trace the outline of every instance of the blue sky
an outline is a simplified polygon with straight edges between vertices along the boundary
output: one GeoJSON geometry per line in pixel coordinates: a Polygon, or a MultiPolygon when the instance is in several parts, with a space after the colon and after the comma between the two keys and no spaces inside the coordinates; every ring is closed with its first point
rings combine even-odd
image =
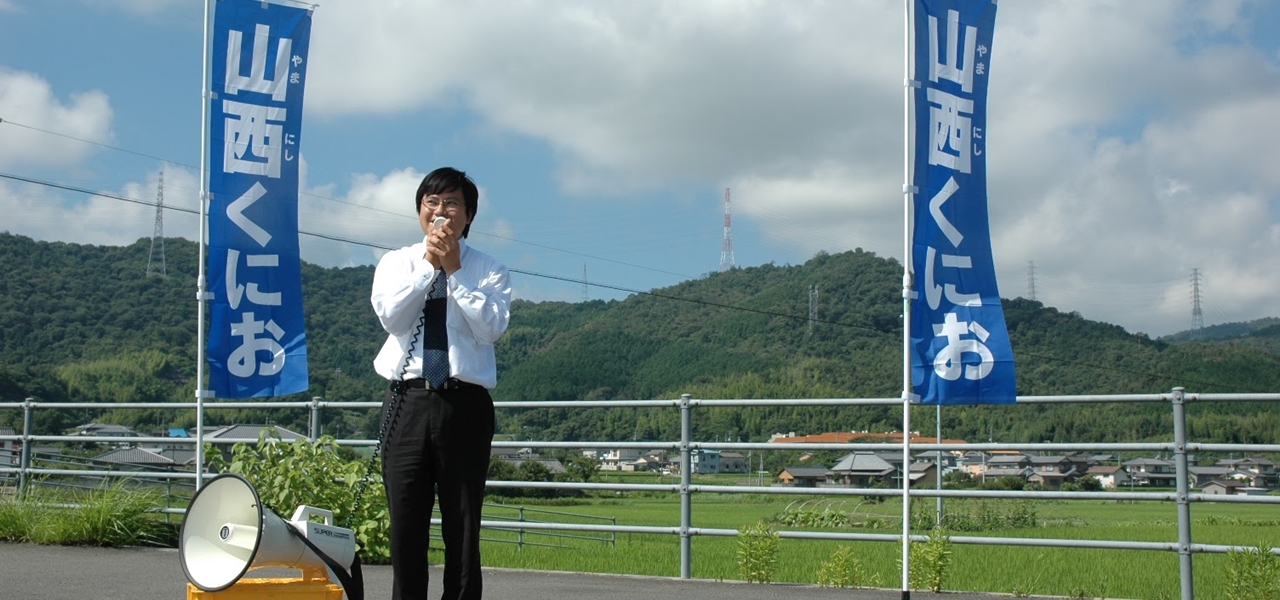
{"type": "MultiPolygon", "coordinates": [[[[802,263],[818,251],[839,252],[858,247],[895,259],[902,255],[902,2],[893,0],[846,3],[787,1],[486,2],[337,0],[321,3],[314,15],[303,130],[302,230],[385,246],[402,246],[422,236],[409,209],[417,180],[436,166],[451,165],[471,172],[484,194],[470,242],[520,270],[609,286],[646,291],[705,275],[720,266],[724,189],[732,189],[735,262],[740,266],[802,263]]],[[[1205,324],[1280,316],[1280,144],[1280,3],[1263,1],[1063,0],[1000,2],[991,63],[988,140],[989,201],[995,258],[1003,297],[1028,296],[1030,263],[1034,263],[1036,299],[1066,311],[1159,336],[1191,326],[1191,269],[1199,269],[1205,324]]],[[[0,0],[0,173],[154,202],[159,172],[164,169],[166,206],[196,208],[203,2],[199,0],[0,0]]],[[[0,229],[44,240],[124,245],[152,235],[153,208],[0,177],[0,229]]],[[[378,249],[303,236],[303,259],[326,266],[372,264],[378,249]]],[[[530,300],[579,300],[582,284],[517,273],[516,295],[530,300]]],[[[196,239],[196,218],[168,210],[165,235],[196,239]]],[[[591,285],[590,298],[621,298],[627,292],[591,285]]]]}

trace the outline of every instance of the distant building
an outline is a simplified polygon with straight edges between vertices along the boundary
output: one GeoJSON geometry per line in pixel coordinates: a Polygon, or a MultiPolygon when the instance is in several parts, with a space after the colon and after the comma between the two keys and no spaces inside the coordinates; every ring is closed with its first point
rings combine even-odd
{"type": "Polygon", "coordinates": [[[741,454],[736,452],[721,452],[721,463],[720,468],[722,473],[748,473],[750,466],[747,459],[741,454]]]}
{"type": "Polygon", "coordinates": [[[1216,466],[1231,468],[1234,473],[1229,477],[1248,481],[1251,487],[1264,488],[1277,488],[1278,481],[1275,464],[1267,459],[1247,457],[1240,459],[1224,459],[1217,461],[1216,466]]]}
{"type": "Polygon", "coordinates": [[[1075,462],[1064,456],[1027,456],[1028,466],[1032,471],[1027,478],[1028,482],[1038,485],[1045,489],[1054,490],[1060,489],[1063,483],[1075,480],[1078,475],[1075,462]]]}
{"type": "Polygon", "coordinates": [[[778,483],[785,486],[800,487],[816,487],[827,482],[832,473],[829,469],[822,467],[786,467],[777,476],[778,483]]]}
{"type": "Polygon", "coordinates": [[[135,448],[118,448],[92,458],[95,462],[103,463],[113,470],[131,470],[126,467],[153,468],[184,468],[194,465],[194,449],[180,450],[163,450],[156,448],[135,448]]]}
{"type": "Polygon", "coordinates": [[[1176,483],[1176,473],[1172,461],[1154,458],[1140,458],[1124,462],[1123,465],[1134,485],[1145,487],[1174,487],[1176,483]]]}
{"type": "Polygon", "coordinates": [[[703,450],[699,449],[690,453],[691,465],[691,473],[696,474],[715,474],[721,472],[721,452],[717,450],[703,450]]]}
{"type": "Polygon", "coordinates": [[[886,483],[892,479],[896,469],[893,465],[871,452],[853,452],[842,457],[830,468],[831,478],[837,483],[851,487],[868,488],[880,482],[886,483]]]}
{"type": "Polygon", "coordinates": [[[1103,488],[1112,489],[1121,488],[1129,484],[1129,480],[1127,472],[1121,466],[1107,465],[1093,465],[1086,472],[1086,476],[1091,476],[1098,480],[1103,488]]]}
{"type": "Polygon", "coordinates": [[[206,443],[214,443],[224,456],[229,459],[234,444],[225,442],[219,444],[219,440],[243,440],[247,443],[256,443],[266,433],[271,440],[277,436],[282,443],[289,443],[301,439],[309,439],[307,436],[276,425],[234,424],[217,428],[204,434],[203,438],[206,443]],[[274,436],[267,434],[272,432],[274,436]]]}

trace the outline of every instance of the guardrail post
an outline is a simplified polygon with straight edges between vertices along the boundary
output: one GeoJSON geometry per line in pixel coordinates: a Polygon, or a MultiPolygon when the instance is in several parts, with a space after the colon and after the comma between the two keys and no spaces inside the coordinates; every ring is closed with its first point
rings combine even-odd
{"type": "Polygon", "coordinates": [[[692,437],[691,410],[691,394],[682,394],[679,405],[681,417],[681,442],[680,446],[681,458],[681,484],[680,488],[681,500],[680,544],[681,574],[681,579],[690,579],[692,575],[692,558],[690,533],[691,525],[691,477],[692,466],[690,445],[692,437]]]}
{"type": "Polygon", "coordinates": [[[1187,442],[1184,387],[1174,387],[1170,398],[1173,409],[1173,416],[1175,451],[1176,501],[1178,520],[1178,544],[1181,596],[1182,600],[1190,600],[1194,599],[1191,524],[1189,497],[1189,482],[1187,452],[1187,442]]]}
{"type": "Polygon", "coordinates": [[[19,499],[24,497],[27,490],[28,472],[30,468],[31,454],[32,418],[35,398],[29,397],[23,401],[23,422],[22,445],[20,457],[20,464],[18,494],[19,499]]]}
{"type": "Polygon", "coordinates": [[[323,397],[313,397],[310,404],[309,431],[309,435],[310,441],[314,444],[320,436],[320,403],[323,397]]]}
{"type": "MultiPolygon", "coordinates": [[[[523,550],[523,540],[525,529],[524,527],[520,527],[517,531],[518,538],[517,543],[519,552],[523,550]]],[[[518,520],[521,524],[525,522],[524,511],[524,505],[518,507],[518,520]]]]}

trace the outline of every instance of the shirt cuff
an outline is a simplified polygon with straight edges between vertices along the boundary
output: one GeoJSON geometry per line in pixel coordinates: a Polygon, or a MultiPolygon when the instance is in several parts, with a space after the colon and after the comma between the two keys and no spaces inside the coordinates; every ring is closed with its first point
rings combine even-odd
{"type": "Polygon", "coordinates": [[[435,278],[436,270],[434,266],[420,254],[415,254],[410,256],[411,276],[415,289],[422,290],[427,289],[431,281],[435,278]]]}

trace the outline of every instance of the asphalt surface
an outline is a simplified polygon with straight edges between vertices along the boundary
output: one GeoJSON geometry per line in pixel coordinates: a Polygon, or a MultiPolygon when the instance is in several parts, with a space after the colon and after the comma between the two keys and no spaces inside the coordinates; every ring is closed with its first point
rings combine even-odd
{"type": "MultiPolygon", "coordinates": [[[[7,600],[181,600],[187,598],[187,582],[176,549],[71,547],[0,543],[0,598],[7,600]]],[[[856,590],[785,584],[767,585],[656,577],[606,575],[503,569],[484,569],[485,598],[489,599],[550,600],[683,600],[901,600],[901,590],[856,590]]],[[[389,566],[364,566],[365,595],[369,600],[391,598],[391,570],[389,566]]],[[[991,600],[1010,596],[991,594],[910,592],[913,600],[991,600]]],[[[296,577],[297,571],[264,570],[250,571],[249,577],[296,577]]],[[[432,566],[431,571],[431,598],[439,598],[440,568],[432,566]]]]}

